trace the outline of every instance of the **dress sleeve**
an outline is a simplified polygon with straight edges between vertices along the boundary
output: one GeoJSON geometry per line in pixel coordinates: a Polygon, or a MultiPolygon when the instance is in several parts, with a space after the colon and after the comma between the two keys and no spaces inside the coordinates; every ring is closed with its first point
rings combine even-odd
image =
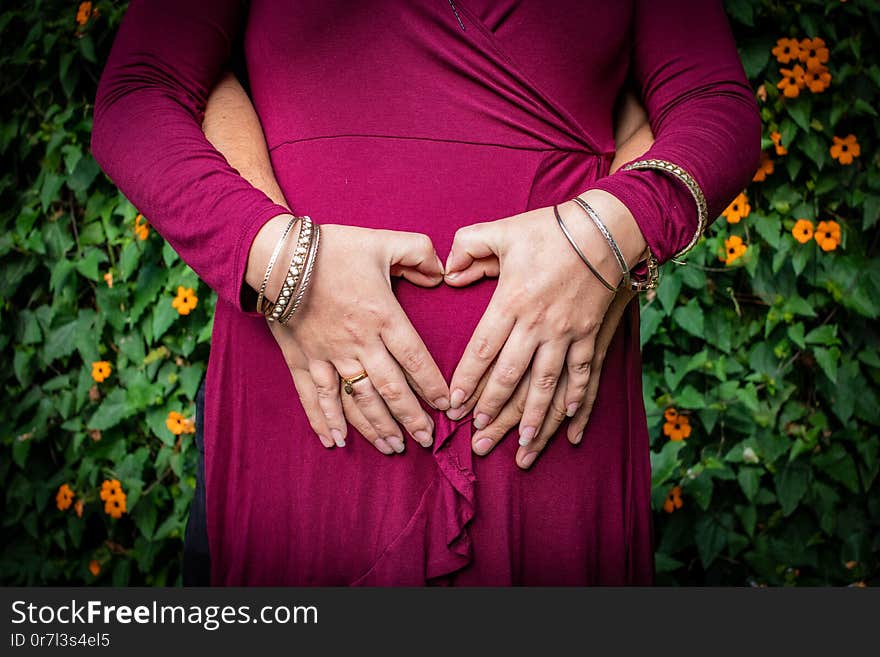
{"type": "Polygon", "coordinates": [[[261,316],[243,304],[244,280],[250,247],[257,232],[272,217],[290,212],[247,182],[206,139],[201,128],[208,94],[230,56],[231,47],[244,18],[240,0],[132,0],[120,27],[98,87],[91,144],[93,157],[120,189],[219,298],[248,315],[261,316]]]}
{"type": "MultiPolygon", "coordinates": [[[[729,24],[720,0],[636,0],[633,19],[631,72],[639,87],[655,140],[647,152],[636,159],[664,159],[681,166],[698,182],[707,200],[710,224],[751,179],[759,164],[761,123],[756,100],[742,67],[729,24]]],[[[662,264],[688,244],[697,227],[697,207],[685,185],[668,173],[649,169],[624,171],[620,169],[595,183],[589,189],[602,189],[616,197],[629,208],[653,253],[662,264]]]]}

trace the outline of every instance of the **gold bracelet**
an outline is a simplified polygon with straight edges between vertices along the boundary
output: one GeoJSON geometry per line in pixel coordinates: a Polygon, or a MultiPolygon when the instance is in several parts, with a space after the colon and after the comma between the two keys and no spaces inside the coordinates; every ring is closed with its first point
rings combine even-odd
{"type": "Polygon", "coordinates": [[[694,247],[705,230],[708,223],[708,211],[706,199],[699,185],[689,173],[679,166],[669,161],[658,159],[648,159],[631,162],[625,165],[621,170],[648,169],[656,169],[668,172],[683,182],[695,200],[698,211],[698,225],[695,233],[686,247],[674,255],[672,259],[678,264],[686,264],[676,259],[680,258],[694,247]]]}

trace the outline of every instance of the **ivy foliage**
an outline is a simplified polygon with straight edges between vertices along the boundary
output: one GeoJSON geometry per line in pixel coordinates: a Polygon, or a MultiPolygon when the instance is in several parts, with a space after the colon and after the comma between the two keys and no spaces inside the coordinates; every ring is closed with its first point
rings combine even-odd
{"type": "MultiPolygon", "coordinates": [[[[877,259],[880,186],[877,149],[880,97],[880,3],[872,0],[822,1],[728,0],[727,5],[744,65],[760,100],[768,159],[763,176],[711,228],[684,265],[666,265],[659,290],[642,299],[644,393],[651,433],[658,582],[672,584],[792,585],[876,583],[880,569],[880,496],[876,485],[880,461],[880,346],[876,320],[880,311],[880,263],[877,259]],[[828,61],[782,63],[774,52],[780,39],[808,39],[823,38],[828,61]],[[856,157],[844,165],[840,144],[856,157]]],[[[0,472],[4,504],[0,580],[7,584],[179,584],[183,531],[193,493],[196,451],[191,436],[195,394],[206,368],[215,296],[100,172],[88,150],[95,85],[125,4],[43,0],[0,9],[2,116],[0,120],[0,288],[0,343],[6,364],[0,375],[7,402],[0,407],[0,472]],[[121,494],[125,512],[109,513],[112,496],[121,494]]]]}

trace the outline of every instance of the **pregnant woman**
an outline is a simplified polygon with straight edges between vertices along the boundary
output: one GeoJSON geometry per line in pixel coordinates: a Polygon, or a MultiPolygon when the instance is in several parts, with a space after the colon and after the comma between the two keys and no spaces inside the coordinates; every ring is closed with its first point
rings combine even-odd
{"type": "Polygon", "coordinates": [[[204,424],[207,511],[212,583],[233,585],[644,584],[652,580],[649,445],[641,390],[637,307],[629,290],[651,286],[657,264],[683,253],[753,174],[759,158],[760,119],[719,3],[700,0],[605,2],[520,0],[376,0],[365,2],[212,1],[132,1],[99,86],[93,136],[93,154],[119,187],[218,296],[206,382],[204,424]],[[280,190],[245,161],[234,168],[201,132],[206,102],[241,31],[251,92],[280,190]],[[613,109],[629,73],[638,89],[656,141],[635,161],[610,173],[615,153],[613,109]],[[305,295],[287,323],[286,271],[305,295]],[[312,272],[307,286],[297,268],[312,272]]]}

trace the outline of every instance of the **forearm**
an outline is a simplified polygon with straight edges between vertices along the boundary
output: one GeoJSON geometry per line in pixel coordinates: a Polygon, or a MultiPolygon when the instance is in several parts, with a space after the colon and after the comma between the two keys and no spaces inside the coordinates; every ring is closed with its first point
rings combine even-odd
{"type": "MultiPolygon", "coordinates": [[[[231,72],[226,72],[209,94],[202,127],[206,137],[240,175],[278,204],[289,207],[274,173],[260,122],[252,103],[238,80],[231,72]]],[[[289,220],[291,215],[280,215],[268,221],[257,234],[251,245],[244,279],[251,288],[258,290],[262,282],[269,259],[289,220]]],[[[286,242],[287,249],[280,255],[266,288],[266,296],[274,301],[281,285],[283,266],[296,243],[299,226],[295,226],[286,242]]]]}

